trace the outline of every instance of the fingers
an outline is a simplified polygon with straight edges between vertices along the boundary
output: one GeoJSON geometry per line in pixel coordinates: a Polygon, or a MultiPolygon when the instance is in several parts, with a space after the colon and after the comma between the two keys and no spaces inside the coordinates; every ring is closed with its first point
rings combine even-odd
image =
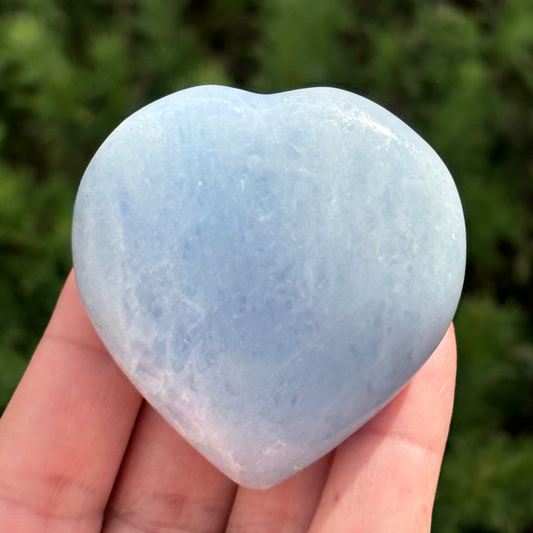
{"type": "Polygon", "coordinates": [[[247,489],[243,487],[239,488],[226,533],[306,533],[314,515],[331,462],[331,455],[329,455],[280,484],[265,491],[247,489]]]}
{"type": "MultiPolygon", "coordinates": [[[[100,531],[103,514],[135,422],[141,399],[101,344],[80,302],[73,276],[69,278],[47,331],[0,424],[0,522],[6,530],[27,533],[44,531],[90,533],[100,531]]],[[[316,514],[312,517],[329,468],[328,457],[269,491],[239,490],[228,524],[228,533],[307,532],[316,533],[429,532],[432,504],[451,413],[455,365],[455,343],[451,329],[433,356],[398,397],[392,403],[337,450],[316,514]]],[[[236,486],[197,453],[146,404],[141,412],[107,512],[105,531],[110,533],[150,530],[223,532],[228,520],[236,486]]]]}
{"type": "Polygon", "coordinates": [[[309,531],[309,523],[313,533],[350,532],[410,531],[420,533],[428,530],[432,501],[448,424],[453,393],[454,347],[450,334],[429,362],[398,398],[375,419],[337,450],[330,475],[316,515],[317,504],[330,468],[331,458],[327,457],[283,483],[266,491],[258,491],[240,488],[233,503],[235,486],[199,455],[147,405],[143,407],[111,500],[104,529],[105,533],[131,533],[139,531],[190,531],[238,533],[303,533],[309,531]]]}
{"type": "Polygon", "coordinates": [[[235,484],[214,467],[184,440],[152,407],[145,403],[142,408],[113,494],[108,507],[103,532],[108,533],[137,533],[141,531],[162,531],[216,533],[224,531],[235,493],[235,484]]]}
{"type": "Polygon", "coordinates": [[[67,281],[47,330],[13,398],[0,422],[0,522],[2,530],[29,533],[46,531],[88,533],[100,531],[104,510],[133,427],[141,401],[140,396],[112,360],[97,336],[81,304],[72,274],[67,281]]]}
{"type": "Polygon", "coordinates": [[[430,531],[432,507],[453,405],[456,356],[455,338],[451,327],[437,350],[404,390],[380,413],[338,448],[324,492],[309,533],[391,533],[426,533],[430,531]]]}

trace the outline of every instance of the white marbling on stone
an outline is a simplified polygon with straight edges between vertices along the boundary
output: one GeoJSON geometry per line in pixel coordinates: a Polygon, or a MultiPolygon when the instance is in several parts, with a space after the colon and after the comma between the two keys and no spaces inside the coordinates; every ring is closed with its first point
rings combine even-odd
{"type": "Polygon", "coordinates": [[[461,205],[453,180],[439,157],[416,133],[385,109],[361,97],[333,88],[313,88],[272,95],[259,95],[224,87],[204,86],[181,91],[145,107],[122,123],[101,146],[83,177],[75,206],[73,244],[76,278],[85,305],[96,328],[115,360],[154,407],[213,463],[237,482],[253,487],[268,487],[317,460],[361,426],[401,389],[435,349],[452,320],[460,296],[465,266],[465,228],[461,205]]]}

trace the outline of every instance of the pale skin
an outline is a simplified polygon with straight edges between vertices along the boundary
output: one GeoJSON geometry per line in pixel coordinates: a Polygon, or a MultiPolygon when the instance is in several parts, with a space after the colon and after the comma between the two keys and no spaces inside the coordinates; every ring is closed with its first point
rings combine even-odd
{"type": "Polygon", "coordinates": [[[81,304],[73,275],[69,277],[48,327],[21,382],[0,422],[0,522],[3,531],[22,533],[225,533],[429,533],[433,502],[452,410],[456,362],[455,338],[452,327],[432,356],[406,387],[383,411],[326,457],[277,486],[261,492],[237,486],[202,457],[145,402],[114,363],[95,332],[81,304]]]}

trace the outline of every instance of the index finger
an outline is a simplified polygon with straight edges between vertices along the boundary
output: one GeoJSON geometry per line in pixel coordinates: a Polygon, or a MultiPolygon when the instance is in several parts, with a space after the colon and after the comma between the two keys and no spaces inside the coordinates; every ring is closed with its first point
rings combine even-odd
{"type": "Polygon", "coordinates": [[[453,328],[451,327],[434,353],[411,381],[392,402],[337,449],[329,478],[311,528],[311,533],[346,533],[356,531],[362,533],[425,533],[430,531],[432,508],[453,405],[456,363],[456,349],[453,328]]]}
{"type": "Polygon", "coordinates": [[[52,318],[23,378],[0,422],[0,523],[9,531],[24,533],[48,531],[89,533],[100,531],[104,511],[141,403],[141,397],[113,361],[98,337],[81,303],[72,273],[63,290],[52,318]]]}

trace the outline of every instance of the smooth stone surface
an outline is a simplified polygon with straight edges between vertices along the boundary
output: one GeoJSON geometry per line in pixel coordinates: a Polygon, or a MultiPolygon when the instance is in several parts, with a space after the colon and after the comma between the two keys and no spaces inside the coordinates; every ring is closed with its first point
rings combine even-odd
{"type": "Polygon", "coordinates": [[[378,105],[348,92],[329,88],[315,88],[265,96],[223,87],[205,86],[181,91],[149,105],[122,123],[101,146],[83,177],[75,207],[73,244],[76,278],[84,303],[99,333],[115,359],[150,403],[212,462],[237,482],[256,488],[277,483],[322,456],[360,427],[402,388],[435,349],[452,320],[461,292],[465,263],[465,228],[460,200],[450,174],[433,150],[409,127],[378,105]]]}

